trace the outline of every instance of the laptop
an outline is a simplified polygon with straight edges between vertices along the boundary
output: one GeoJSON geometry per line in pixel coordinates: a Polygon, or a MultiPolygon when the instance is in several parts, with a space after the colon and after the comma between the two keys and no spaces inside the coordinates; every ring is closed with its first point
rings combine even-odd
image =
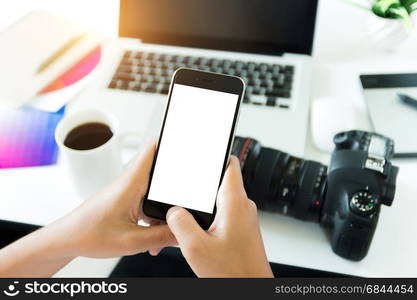
{"type": "Polygon", "coordinates": [[[139,133],[148,138],[158,135],[172,75],[177,68],[184,67],[239,76],[244,80],[247,86],[237,128],[237,135],[256,138],[266,147],[272,147],[299,156],[303,155],[307,131],[312,65],[312,50],[318,0],[270,0],[254,1],[232,0],[120,0],[119,38],[108,42],[103,47],[102,59],[97,70],[95,83],[80,95],[72,108],[81,109],[93,107],[112,112],[119,119],[122,131],[139,133]]]}

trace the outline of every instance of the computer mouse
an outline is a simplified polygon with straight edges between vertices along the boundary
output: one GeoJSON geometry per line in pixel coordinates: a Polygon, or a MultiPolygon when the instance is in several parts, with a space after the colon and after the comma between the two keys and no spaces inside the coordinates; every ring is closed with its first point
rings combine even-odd
{"type": "Polygon", "coordinates": [[[324,98],[319,98],[312,102],[311,109],[311,132],[313,141],[315,145],[319,150],[327,152],[332,152],[334,148],[333,137],[340,132],[354,129],[357,125],[356,110],[354,104],[346,102],[342,102],[341,99],[337,99],[328,97],[322,97],[324,98]]]}

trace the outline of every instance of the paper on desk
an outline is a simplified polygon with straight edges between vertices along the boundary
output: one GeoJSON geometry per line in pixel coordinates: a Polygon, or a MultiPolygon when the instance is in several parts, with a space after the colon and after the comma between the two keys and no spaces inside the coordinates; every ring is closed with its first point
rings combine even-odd
{"type": "Polygon", "coordinates": [[[43,89],[39,95],[30,101],[29,106],[42,110],[50,112],[56,112],[75,97],[91,79],[94,70],[101,58],[101,47],[97,47],[53,82],[43,89]]]}
{"type": "Polygon", "coordinates": [[[87,33],[77,25],[72,22],[44,11],[34,11],[0,33],[0,83],[0,107],[17,107],[26,103],[45,87],[100,44],[102,37],[94,34],[87,33]]]}
{"type": "Polygon", "coordinates": [[[59,110],[78,95],[85,86],[90,80],[92,74],[90,74],[69,86],[59,90],[44,94],[39,95],[31,99],[27,104],[27,106],[41,110],[49,112],[55,112],[59,110]]]}

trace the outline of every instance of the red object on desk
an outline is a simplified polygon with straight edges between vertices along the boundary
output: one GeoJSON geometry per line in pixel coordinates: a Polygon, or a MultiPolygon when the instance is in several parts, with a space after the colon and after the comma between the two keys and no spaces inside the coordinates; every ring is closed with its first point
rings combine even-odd
{"type": "Polygon", "coordinates": [[[99,46],[92,51],[83,58],[71,68],[60,76],[60,77],[51,83],[49,85],[39,92],[39,94],[44,94],[61,89],[70,85],[78,81],[83,78],[91,72],[97,65],[100,60],[101,56],[101,47],[99,46]]]}

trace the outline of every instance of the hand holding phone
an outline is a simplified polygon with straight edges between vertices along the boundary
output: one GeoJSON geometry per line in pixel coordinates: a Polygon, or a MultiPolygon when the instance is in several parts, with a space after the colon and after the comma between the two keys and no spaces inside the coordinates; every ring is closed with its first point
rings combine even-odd
{"type": "Polygon", "coordinates": [[[217,215],[209,232],[205,232],[196,222],[191,214],[184,209],[178,207],[172,208],[168,211],[167,222],[170,229],[175,236],[186,260],[197,276],[202,277],[273,277],[270,266],[267,260],[258,222],[256,205],[253,201],[249,200],[244,189],[242,177],[238,159],[232,156],[220,188],[217,201],[217,215]]]}
{"type": "Polygon", "coordinates": [[[174,75],[171,85],[164,119],[150,176],[150,183],[145,197],[143,210],[146,215],[152,218],[164,220],[168,209],[173,206],[180,206],[186,208],[194,217],[201,227],[207,230],[213,221],[216,209],[216,197],[228,162],[244,88],[244,82],[238,77],[185,69],[178,69],[174,75]]]}

